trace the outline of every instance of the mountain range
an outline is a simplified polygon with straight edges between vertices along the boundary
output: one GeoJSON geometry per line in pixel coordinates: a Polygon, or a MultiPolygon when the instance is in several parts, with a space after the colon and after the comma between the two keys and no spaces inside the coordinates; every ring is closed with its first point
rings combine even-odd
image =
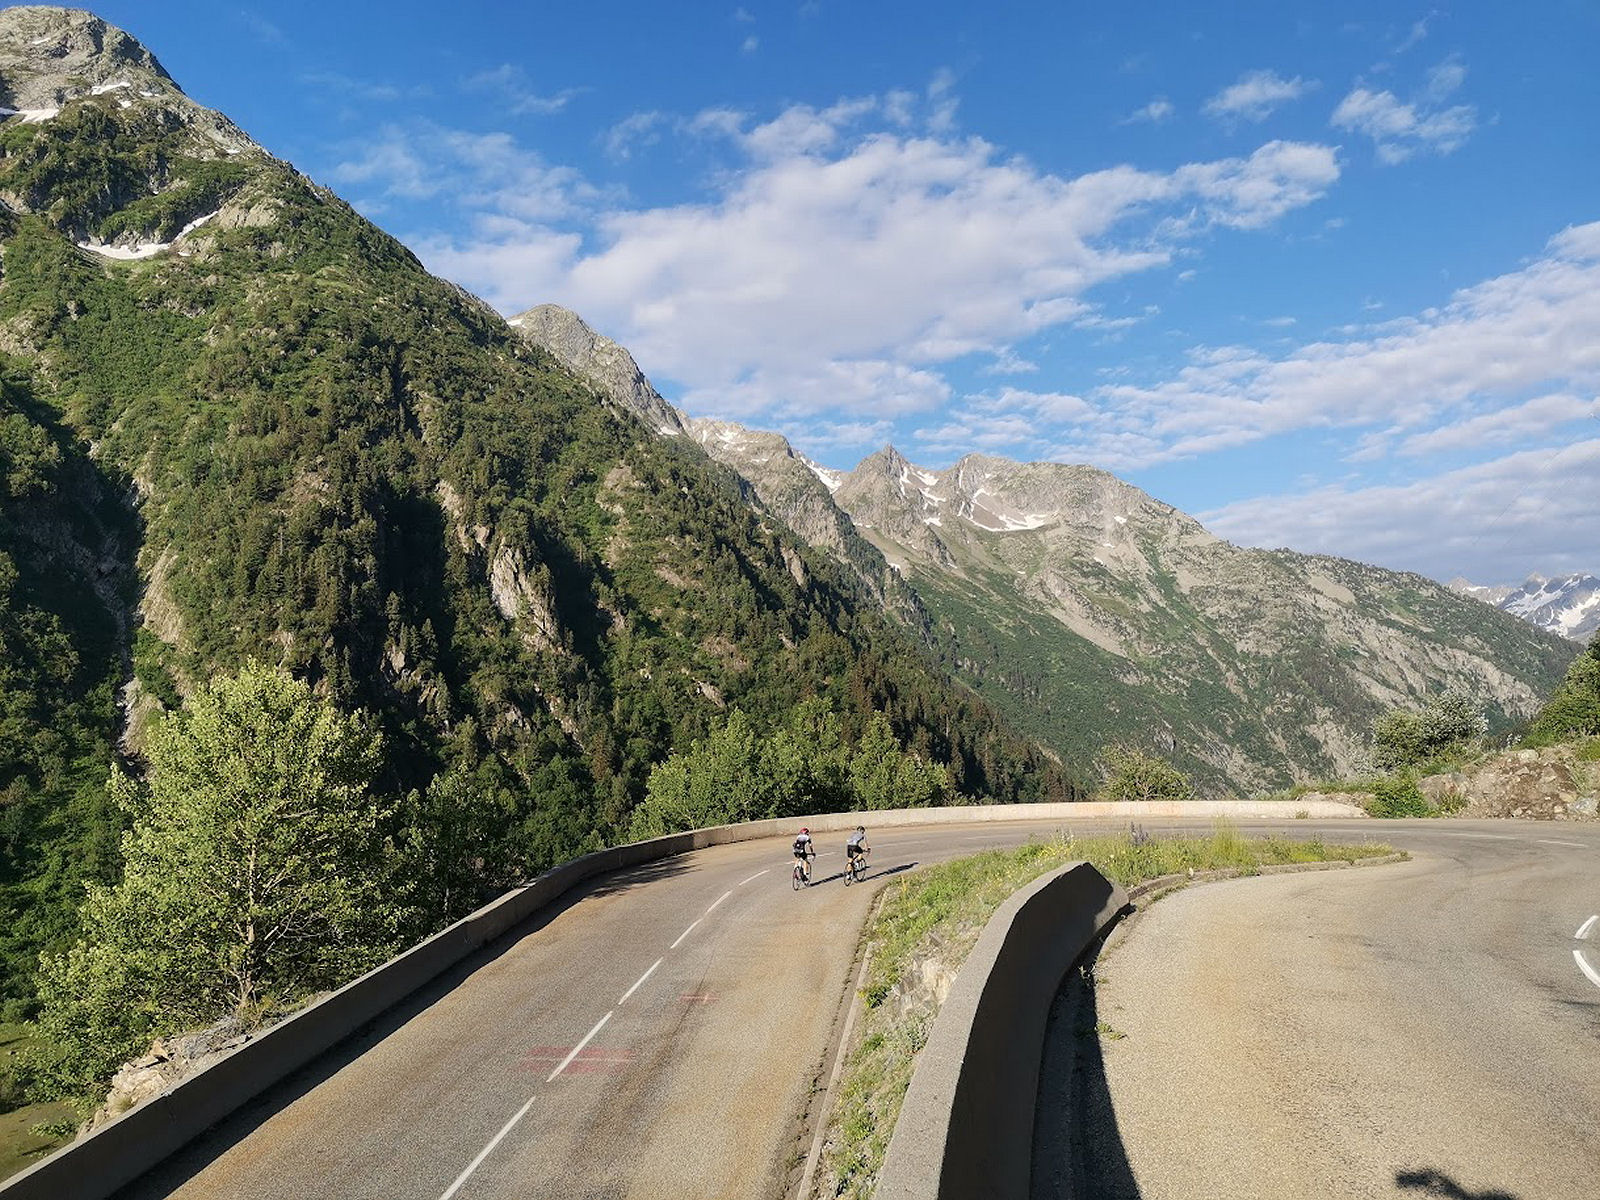
{"type": "Polygon", "coordinates": [[[1451,581],[1450,587],[1519,617],[1544,630],[1586,645],[1600,630],[1600,578],[1592,574],[1575,574],[1550,579],[1535,574],[1520,585],[1476,585],[1459,578],[1451,581]]]}
{"type": "Polygon", "coordinates": [[[934,645],[952,672],[1069,765],[1084,773],[1106,743],[1127,740],[1179,762],[1209,792],[1262,790],[1364,770],[1369,722],[1386,708],[1420,703],[1424,695],[1455,687],[1476,697],[1499,729],[1532,715],[1576,649],[1423,577],[1327,556],[1242,549],[1211,535],[1194,519],[1095,467],[1013,461],[974,453],[940,472],[917,466],[889,446],[844,473],[813,463],[778,434],[676,413],[671,418],[624,348],[590,330],[577,315],[546,304],[512,319],[513,326],[593,382],[621,409],[651,397],[640,414],[663,439],[689,438],[746,478],[758,504],[838,560],[934,645]]]}

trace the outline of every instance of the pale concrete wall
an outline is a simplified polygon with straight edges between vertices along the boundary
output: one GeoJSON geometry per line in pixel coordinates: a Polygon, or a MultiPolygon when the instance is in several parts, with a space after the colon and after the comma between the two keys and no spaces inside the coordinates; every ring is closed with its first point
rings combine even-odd
{"type": "Polygon", "coordinates": [[[1050,1008],[1063,978],[1082,954],[1127,905],[1126,893],[1085,862],[1066,865],[1020,890],[996,911],[960,970],[919,1056],[888,1150],[875,1194],[878,1200],[1028,1200],[1039,1073],[1050,1008]]]}

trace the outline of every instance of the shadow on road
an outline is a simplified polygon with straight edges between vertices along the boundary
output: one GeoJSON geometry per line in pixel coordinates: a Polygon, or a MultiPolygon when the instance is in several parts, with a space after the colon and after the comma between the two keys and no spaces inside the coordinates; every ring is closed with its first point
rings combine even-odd
{"type": "Polygon", "coordinates": [[[871,879],[890,876],[914,869],[918,864],[915,860],[869,873],[866,878],[871,879]]]}
{"type": "Polygon", "coordinates": [[[1424,1196],[1441,1198],[1441,1200],[1519,1200],[1514,1193],[1493,1188],[1481,1191],[1469,1190],[1442,1172],[1430,1169],[1396,1171],[1395,1183],[1400,1189],[1420,1192],[1424,1196]]]}
{"type": "Polygon", "coordinates": [[[1035,1123],[1031,1200],[1056,1200],[1070,1196],[1078,1200],[1139,1200],[1141,1194],[1124,1148],[1104,1068],[1103,1039],[1119,1036],[1098,1017],[1092,972],[1101,944],[1095,944],[1068,975],[1056,997],[1047,1029],[1035,1123]]]}
{"type": "Polygon", "coordinates": [[[573,899],[579,899],[585,896],[603,896],[616,894],[640,886],[685,873],[691,868],[684,853],[614,872],[582,885],[571,894],[573,899]]]}

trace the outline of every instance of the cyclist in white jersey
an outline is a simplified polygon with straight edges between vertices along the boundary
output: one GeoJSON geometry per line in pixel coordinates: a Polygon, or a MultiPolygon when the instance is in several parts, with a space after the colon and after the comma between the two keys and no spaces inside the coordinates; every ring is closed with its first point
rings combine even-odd
{"type": "Polygon", "coordinates": [[[870,847],[866,842],[866,832],[863,826],[858,826],[847,841],[846,849],[847,859],[847,865],[853,865],[857,857],[864,856],[870,853],[870,847]]]}

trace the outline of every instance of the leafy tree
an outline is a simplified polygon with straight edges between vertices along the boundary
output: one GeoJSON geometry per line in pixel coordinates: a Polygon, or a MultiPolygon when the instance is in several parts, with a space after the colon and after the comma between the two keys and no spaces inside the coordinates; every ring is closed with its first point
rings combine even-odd
{"type": "Polygon", "coordinates": [[[946,803],[953,798],[954,788],[947,770],[903,749],[897,741],[886,717],[881,712],[874,715],[850,760],[851,807],[869,810],[931,806],[946,803]]]}
{"type": "Polygon", "coordinates": [[[820,811],[925,806],[949,803],[955,793],[949,770],[902,748],[883,713],[875,713],[854,748],[843,738],[840,718],[815,700],[800,705],[783,728],[763,738],[740,709],[732,710],[726,723],[682,754],[673,754],[650,773],[646,800],[634,813],[631,830],[635,839],[656,836],[669,832],[761,817],[796,816],[820,811]]]}
{"type": "Polygon", "coordinates": [[[1600,636],[1596,636],[1585,652],[1572,663],[1564,679],[1534,722],[1530,735],[1539,740],[1554,740],[1566,737],[1600,734],[1600,636]]]}
{"type": "Polygon", "coordinates": [[[1106,780],[1100,792],[1103,799],[1114,800],[1155,801],[1160,800],[1188,800],[1193,798],[1193,790],[1187,778],[1175,767],[1165,760],[1128,745],[1118,744],[1104,748],[1100,758],[1100,766],[1106,780]]]}
{"type": "Polygon", "coordinates": [[[1394,709],[1379,716],[1372,724],[1375,763],[1383,770],[1390,771],[1421,765],[1483,734],[1488,727],[1481,706],[1464,693],[1453,689],[1429,698],[1421,711],[1394,709]]]}
{"type": "Polygon", "coordinates": [[[248,1023],[313,991],[337,985],[384,959],[396,948],[398,912],[384,896],[392,855],[380,837],[388,809],[367,793],[380,764],[381,741],[365,717],[342,714],[304,685],[275,670],[251,662],[236,676],[220,677],[160,722],[148,742],[149,773],[143,784],[116,770],[111,790],[132,821],[123,844],[124,876],[115,887],[91,885],[82,915],[83,935],[66,953],[44,958],[40,980],[43,1030],[67,1050],[66,1072],[85,1082],[104,1075],[152,1035],[231,1014],[248,1023]]]}

